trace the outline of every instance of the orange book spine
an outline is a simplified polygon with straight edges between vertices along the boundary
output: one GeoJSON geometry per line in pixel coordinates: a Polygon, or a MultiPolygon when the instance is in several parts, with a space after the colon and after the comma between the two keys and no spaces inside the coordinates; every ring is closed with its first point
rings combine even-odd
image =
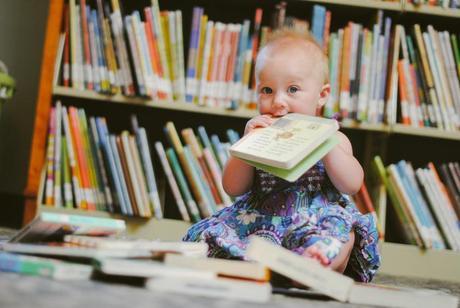
{"type": "Polygon", "coordinates": [[[82,208],[90,210],[94,210],[96,209],[94,197],[91,191],[91,186],[90,182],[88,164],[87,160],[85,156],[83,142],[79,125],[78,114],[77,109],[73,107],[69,107],[69,116],[71,132],[74,143],[74,150],[75,150],[80,172],[82,187],[82,191],[86,198],[87,204],[82,203],[82,208]]]}
{"type": "Polygon", "coordinates": [[[399,85],[399,89],[400,103],[401,113],[402,123],[406,125],[410,125],[411,123],[409,115],[408,106],[409,103],[408,100],[406,77],[404,71],[404,60],[399,60],[398,65],[398,70],[399,78],[398,76],[399,85]]]}
{"type": "Polygon", "coordinates": [[[152,33],[153,24],[150,7],[144,8],[145,22],[145,27],[148,45],[150,54],[152,61],[152,67],[155,73],[161,78],[163,77],[163,73],[157,42],[153,32],[152,33]]]}
{"type": "Polygon", "coordinates": [[[323,49],[326,55],[327,54],[328,54],[329,41],[330,33],[331,15],[331,11],[327,10],[325,16],[325,20],[323,34],[323,49]]]}
{"type": "Polygon", "coordinates": [[[348,103],[350,94],[350,80],[349,76],[350,56],[351,31],[351,21],[344,30],[343,42],[341,67],[340,88],[340,107],[341,113],[343,118],[347,118],[349,109],[348,103]]]}
{"type": "Polygon", "coordinates": [[[383,238],[383,234],[382,229],[383,229],[379,220],[372,200],[370,196],[367,188],[365,184],[366,183],[363,183],[357,195],[361,198],[362,201],[367,213],[369,213],[373,216],[375,221],[376,221],[379,235],[380,238],[383,238]]]}

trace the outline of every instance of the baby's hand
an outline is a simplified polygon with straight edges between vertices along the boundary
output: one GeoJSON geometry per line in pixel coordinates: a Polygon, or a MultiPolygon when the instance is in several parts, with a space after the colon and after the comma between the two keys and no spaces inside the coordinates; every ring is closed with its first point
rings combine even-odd
{"type": "Polygon", "coordinates": [[[244,135],[246,135],[254,130],[254,129],[259,128],[267,127],[271,125],[275,120],[276,119],[268,115],[259,115],[254,117],[248,121],[245,128],[244,135]]]}

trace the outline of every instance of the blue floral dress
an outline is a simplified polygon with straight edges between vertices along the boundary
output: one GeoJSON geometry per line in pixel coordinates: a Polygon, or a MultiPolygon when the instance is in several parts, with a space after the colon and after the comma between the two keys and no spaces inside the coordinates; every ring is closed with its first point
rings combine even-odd
{"type": "Polygon", "coordinates": [[[329,180],[321,160],[295,182],[291,183],[256,168],[254,184],[251,191],[237,198],[233,205],[221,210],[209,218],[204,219],[192,226],[184,237],[184,241],[205,241],[209,246],[208,256],[213,257],[235,259],[244,259],[249,236],[254,235],[261,236],[298,254],[302,254],[307,247],[314,245],[321,249],[331,261],[338,255],[343,244],[348,241],[350,232],[354,229],[355,235],[355,241],[345,273],[356,281],[367,282],[371,281],[380,264],[380,256],[378,250],[378,234],[373,216],[368,214],[364,215],[359,212],[349,197],[340,193],[329,180]]]}

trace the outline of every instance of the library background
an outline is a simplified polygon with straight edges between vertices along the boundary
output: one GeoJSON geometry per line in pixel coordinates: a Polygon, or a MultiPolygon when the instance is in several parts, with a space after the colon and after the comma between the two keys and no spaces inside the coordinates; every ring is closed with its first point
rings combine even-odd
{"type": "Polygon", "coordinates": [[[190,224],[231,203],[232,199],[223,191],[220,181],[229,146],[241,137],[246,121],[255,115],[253,64],[257,52],[274,29],[284,26],[310,30],[329,58],[331,96],[323,110],[324,117],[339,117],[342,131],[351,139],[355,154],[365,169],[365,183],[354,199],[361,211],[374,213],[378,221],[383,259],[382,273],[460,281],[460,164],[460,54],[459,39],[460,12],[458,1],[299,0],[285,1],[251,0],[219,1],[205,0],[145,1],[54,0],[48,1],[0,1],[0,57],[16,80],[15,95],[3,106],[0,122],[0,225],[18,229],[40,212],[59,212],[126,219],[129,234],[141,237],[178,240],[190,224]]]}

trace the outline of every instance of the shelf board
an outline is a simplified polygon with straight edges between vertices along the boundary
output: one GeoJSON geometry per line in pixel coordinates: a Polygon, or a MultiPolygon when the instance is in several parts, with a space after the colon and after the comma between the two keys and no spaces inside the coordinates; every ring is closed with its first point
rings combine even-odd
{"type": "MultiPolygon", "coordinates": [[[[59,96],[79,98],[125,104],[131,104],[143,106],[150,108],[155,108],[207,114],[248,119],[253,117],[258,114],[256,110],[241,109],[237,110],[227,110],[222,108],[198,106],[190,103],[174,102],[167,102],[153,101],[147,98],[135,97],[127,97],[120,94],[110,96],[87,90],[78,90],[66,87],[54,87],[53,91],[53,95],[59,96]]],[[[346,129],[353,129],[367,131],[374,131],[378,132],[411,135],[443,139],[460,140],[460,131],[455,132],[440,130],[432,128],[415,128],[410,126],[399,124],[390,125],[380,124],[360,123],[353,121],[341,122],[341,126],[346,129]]]]}
{"type": "Polygon", "coordinates": [[[420,14],[433,15],[447,17],[456,18],[460,18],[460,9],[445,8],[437,6],[422,5],[416,6],[410,3],[406,3],[404,7],[402,9],[403,12],[407,12],[420,14]]]}
{"type": "Polygon", "coordinates": [[[190,103],[176,102],[154,101],[148,98],[136,97],[128,97],[120,94],[114,95],[106,95],[97,93],[97,92],[85,90],[79,90],[67,87],[54,87],[53,94],[55,95],[103,101],[116,103],[147,106],[147,107],[173,110],[191,112],[209,114],[224,116],[243,118],[250,118],[256,115],[256,110],[241,109],[235,110],[229,110],[222,108],[200,106],[190,103]]]}
{"type": "Polygon", "coordinates": [[[153,240],[159,239],[167,241],[180,241],[185,234],[190,225],[191,224],[181,220],[148,218],[132,217],[101,211],[91,211],[76,209],[58,208],[42,205],[38,207],[38,212],[45,212],[69,214],[99,217],[121,219],[125,221],[127,227],[126,232],[130,237],[141,238],[153,240]]]}
{"type": "Polygon", "coordinates": [[[308,2],[312,2],[324,4],[331,4],[347,6],[360,7],[379,9],[396,11],[400,11],[402,7],[399,1],[395,2],[390,1],[370,0],[302,0],[308,2]]]}
{"type": "Polygon", "coordinates": [[[460,282],[460,253],[450,250],[430,250],[421,249],[414,245],[399,244],[395,243],[384,242],[380,244],[382,259],[382,264],[379,273],[398,276],[402,276],[427,279],[435,279],[456,282],[460,282]]]}
{"type": "Polygon", "coordinates": [[[460,140],[460,131],[447,131],[434,128],[425,127],[421,128],[412,127],[407,125],[399,124],[395,124],[391,126],[390,132],[392,133],[409,135],[413,135],[425,137],[429,137],[443,139],[460,140]]]}

